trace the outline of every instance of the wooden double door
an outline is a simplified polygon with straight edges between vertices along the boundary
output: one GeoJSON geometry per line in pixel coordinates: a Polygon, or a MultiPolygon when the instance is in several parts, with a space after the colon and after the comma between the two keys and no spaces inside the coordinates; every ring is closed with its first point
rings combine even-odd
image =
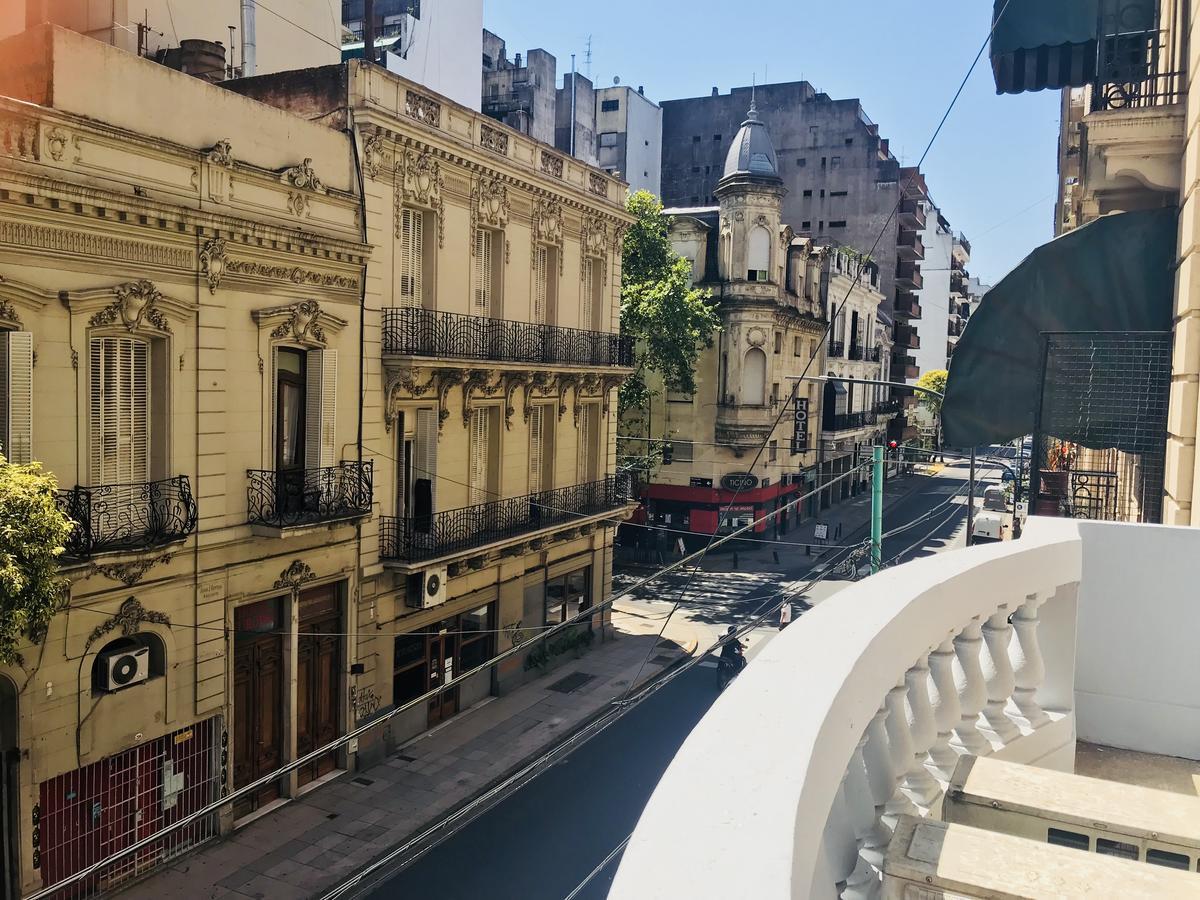
{"type": "MultiPolygon", "coordinates": [[[[294,712],[296,757],[287,753],[287,671],[286,666],[287,598],[276,598],[237,609],[235,613],[234,728],[233,776],[235,789],[251,783],[281,767],[288,758],[299,758],[336,739],[340,732],[341,698],[342,621],[339,585],[328,585],[300,593],[296,639],[296,704],[294,712]]],[[[235,804],[235,815],[242,816],[281,796],[281,780],[271,783],[235,804]]],[[[298,769],[298,782],[302,785],[335,769],[338,752],[332,751],[298,769]]]]}

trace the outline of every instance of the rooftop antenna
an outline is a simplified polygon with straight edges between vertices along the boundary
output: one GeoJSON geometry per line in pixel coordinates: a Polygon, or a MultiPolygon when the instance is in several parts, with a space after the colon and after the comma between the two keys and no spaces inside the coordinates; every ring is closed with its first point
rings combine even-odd
{"type": "Polygon", "coordinates": [[[587,39],[585,51],[585,65],[586,77],[591,81],[592,73],[592,35],[589,34],[587,39]]]}

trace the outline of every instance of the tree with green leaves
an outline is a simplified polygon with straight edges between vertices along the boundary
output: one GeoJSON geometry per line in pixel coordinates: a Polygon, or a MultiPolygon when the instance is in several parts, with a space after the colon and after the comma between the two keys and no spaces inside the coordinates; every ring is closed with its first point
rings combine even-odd
{"type": "Polygon", "coordinates": [[[0,664],[12,664],[19,660],[18,648],[25,638],[41,639],[54,615],[67,604],[68,582],[59,572],[59,560],[73,525],[56,504],[57,481],[36,463],[25,465],[12,464],[0,455],[0,664]]]}
{"type": "Polygon", "coordinates": [[[936,395],[918,392],[919,401],[928,410],[932,417],[936,431],[936,450],[941,451],[941,423],[940,416],[948,378],[948,370],[939,369],[926,372],[916,382],[917,387],[936,392],[936,395]]]}
{"type": "Polygon", "coordinates": [[[636,218],[624,234],[621,294],[621,331],[635,341],[634,372],[620,389],[619,406],[622,413],[646,407],[655,392],[648,383],[647,375],[656,375],[668,392],[695,393],[695,363],[701,350],[712,345],[719,321],[710,292],[692,287],[692,264],[674,252],[668,238],[669,221],[659,200],[647,191],[637,191],[628,198],[627,209],[636,218]]]}

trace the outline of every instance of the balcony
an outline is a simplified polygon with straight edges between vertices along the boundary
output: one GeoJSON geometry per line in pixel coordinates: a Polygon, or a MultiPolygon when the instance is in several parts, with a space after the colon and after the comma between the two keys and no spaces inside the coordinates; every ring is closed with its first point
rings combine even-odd
{"type": "Polygon", "coordinates": [[[948,337],[956,341],[962,334],[965,328],[965,322],[956,316],[951,316],[947,322],[947,333],[948,337]]]}
{"type": "Polygon", "coordinates": [[[897,264],[896,273],[896,286],[901,289],[919,291],[923,286],[923,280],[919,266],[916,262],[901,259],[897,264]]]}
{"type": "Polygon", "coordinates": [[[890,379],[894,381],[905,381],[918,378],[920,373],[919,369],[912,358],[901,356],[893,356],[890,379]]]}
{"type": "Polygon", "coordinates": [[[135,552],[159,547],[185,539],[197,527],[198,511],[187,476],[176,477],[152,482],[79,487],[58,492],[57,501],[60,510],[74,522],[75,526],[67,540],[65,556],[70,559],[84,559],[110,553],[135,552]]]}
{"type": "Polygon", "coordinates": [[[631,490],[629,478],[624,475],[611,475],[601,480],[436,513],[424,520],[409,518],[385,517],[381,520],[380,556],[386,562],[408,565],[423,563],[472,551],[494,544],[532,538],[544,531],[568,525],[585,526],[587,517],[601,516],[621,509],[630,502],[631,490]]]}
{"type": "Polygon", "coordinates": [[[494,118],[500,118],[511,113],[521,111],[528,112],[532,111],[532,92],[527,89],[515,91],[491,94],[484,97],[482,103],[482,110],[485,114],[494,118]]]}
{"type": "Polygon", "coordinates": [[[881,361],[882,350],[881,346],[876,345],[867,352],[865,359],[870,362],[875,362],[877,363],[881,361]]]}
{"type": "Polygon", "coordinates": [[[894,327],[893,337],[894,341],[894,347],[899,350],[912,349],[919,349],[921,345],[919,334],[917,330],[912,326],[899,321],[894,327]]]}
{"type": "MultiPolygon", "coordinates": [[[[1033,519],[1021,540],[942,553],[884,570],[818,605],[768,643],[689,735],[659,782],[627,847],[609,896],[613,900],[658,896],[789,898],[880,895],[880,865],[899,816],[909,813],[938,819],[949,774],[962,755],[976,755],[1063,771],[1085,768],[1092,777],[1130,778],[1133,758],[1145,780],[1195,796],[1195,729],[1200,673],[1192,663],[1200,611],[1189,598],[1200,535],[1195,529],[1033,519]],[[1133,595],[1144,599],[1132,615],[1127,602],[1133,595]]],[[[1143,896],[1140,892],[1108,884],[1111,896],[1143,896]]],[[[963,884],[954,896],[982,896],[963,884]]],[[[1146,862],[1126,863],[1132,877],[1146,862]]],[[[1019,869],[1026,862],[1017,854],[1009,863],[1019,869]]]]}
{"type": "Polygon", "coordinates": [[[890,416],[899,413],[904,406],[900,398],[892,398],[887,400],[881,401],[875,405],[874,410],[877,415],[884,416],[890,416]]]}
{"type": "Polygon", "coordinates": [[[619,334],[413,308],[389,308],[383,310],[382,344],[384,354],[452,360],[471,360],[528,365],[560,365],[585,367],[630,368],[633,364],[633,344],[630,338],[619,334]]]}
{"type": "Polygon", "coordinates": [[[899,259],[911,261],[925,259],[925,249],[919,232],[902,228],[897,243],[897,255],[899,259]]]}
{"type": "Polygon", "coordinates": [[[921,309],[916,296],[911,293],[904,291],[898,291],[894,303],[894,311],[898,319],[921,319],[921,309]]]}
{"type": "Polygon", "coordinates": [[[823,426],[823,430],[832,432],[854,430],[869,427],[875,424],[876,418],[874,411],[863,411],[853,413],[837,414],[829,418],[823,426]]]}
{"type": "Polygon", "coordinates": [[[247,470],[248,522],[262,533],[276,536],[285,531],[329,524],[361,518],[370,514],[373,500],[373,462],[345,461],[336,466],[289,471],[263,470],[247,470]]]}
{"type": "Polygon", "coordinates": [[[857,344],[852,344],[847,351],[847,359],[857,361],[863,361],[867,354],[864,347],[857,344]]]}
{"type": "Polygon", "coordinates": [[[914,229],[918,231],[925,229],[927,224],[926,214],[920,201],[913,199],[906,199],[901,202],[898,213],[899,222],[902,227],[914,229]]]}
{"type": "Polygon", "coordinates": [[[832,359],[835,358],[845,358],[845,341],[829,341],[827,357],[832,359]]]}

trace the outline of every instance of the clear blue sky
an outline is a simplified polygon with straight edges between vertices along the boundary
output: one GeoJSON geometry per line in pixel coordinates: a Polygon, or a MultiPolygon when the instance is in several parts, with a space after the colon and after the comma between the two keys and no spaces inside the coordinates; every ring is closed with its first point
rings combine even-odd
{"type": "MultiPolygon", "coordinates": [[[[904,164],[915,164],[990,27],[992,3],[987,0],[924,0],[916,4],[880,0],[717,2],[713,0],[610,0],[598,4],[543,0],[484,0],[484,25],[505,39],[510,54],[540,47],[557,56],[559,76],[570,69],[570,53],[575,52],[581,73],[588,34],[592,37],[592,77],[598,85],[609,85],[616,74],[624,84],[645,86],[646,95],[655,101],[708,94],[715,85],[725,94],[733,86],[748,85],[756,72],[760,83],[806,79],[836,99],[858,97],[904,164]]],[[[972,244],[971,273],[993,283],[1052,235],[1059,95],[1055,92],[997,97],[985,53],[923,166],[932,195],[956,229],[964,232],[972,244]]]]}

